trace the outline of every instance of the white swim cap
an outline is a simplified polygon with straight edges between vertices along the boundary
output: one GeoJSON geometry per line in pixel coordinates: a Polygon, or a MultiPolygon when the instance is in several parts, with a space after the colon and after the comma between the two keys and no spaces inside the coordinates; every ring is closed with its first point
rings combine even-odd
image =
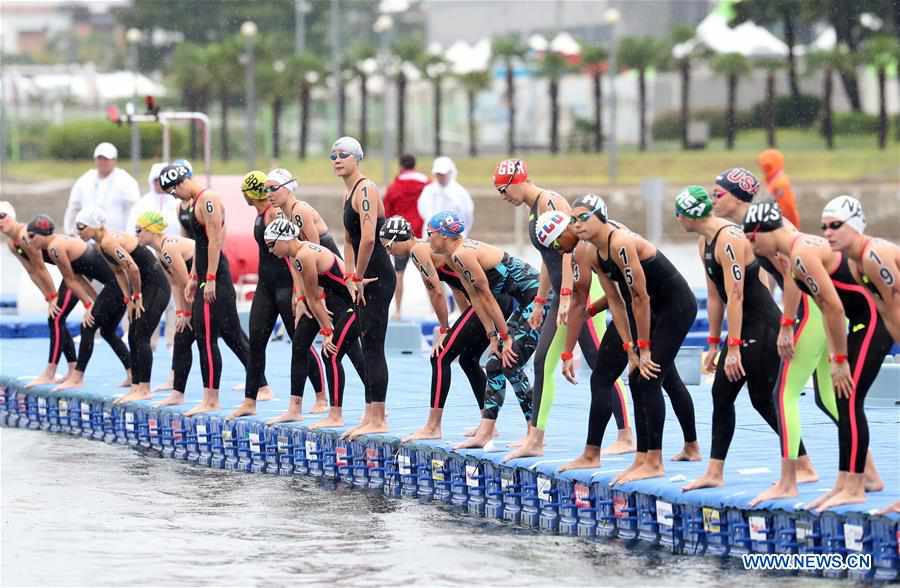
{"type": "Polygon", "coordinates": [[[822,214],[823,219],[827,217],[836,219],[843,222],[854,230],[860,233],[864,233],[866,226],[866,220],[861,203],[855,198],[848,195],[841,195],[831,200],[823,209],[822,214]]]}
{"type": "Polygon", "coordinates": [[[163,162],[153,164],[149,171],[148,178],[148,183],[151,187],[154,181],[158,179],[162,171],[169,164],[163,162]]]}
{"type": "Polygon", "coordinates": [[[340,150],[352,154],[357,161],[362,161],[364,157],[364,153],[361,145],[357,139],[349,136],[345,136],[336,140],[331,149],[332,152],[340,150]]]}
{"type": "Polygon", "coordinates": [[[292,192],[296,191],[300,187],[297,181],[289,171],[283,168],[275,168],[267,173],[267,180],[275,181],[277,185],[282,185],[292,192]]]}
{"type": "Polygon", "coordinates": [[[94,207],[95,208],[82,209],[77,215],[75,220],[76,224],[83,224],[91,228],[99,228],[105,226],[107,219],[105,214],[101,209],[94,207]]]}
{"type": "Polygon", "coordinates": [[[544,247],[556,249],[559,246],[553,247],[557,240],[567,228],[571,219],[570,215],[561,212],[556,210],[550,210],[541,214],[538,218],[535,225],[535,235],[539,243],[544,247]]]}
{"type": "Polygon", "coordinates": [[[267,225],[264,234],[264,239],[266,242],[284,240],[290,241],[298,238],[300,234],[300,229],[293,223],[283,218],[277,218],[267,225]]]}
{"type": "Polygon", "coordinates": [[[6,213],[8,217],[12,219],[12,220],[16,220],[16,214],[15,210],[13,206],[10,202],[6,201],[0,201],[0,213],[6,213]]]}

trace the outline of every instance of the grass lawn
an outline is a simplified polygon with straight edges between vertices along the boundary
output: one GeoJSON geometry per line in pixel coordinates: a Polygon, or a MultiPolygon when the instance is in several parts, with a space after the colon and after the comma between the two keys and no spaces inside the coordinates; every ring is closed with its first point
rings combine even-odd
{"type": "MultiPolygon", "coordinates": [[[[792,129],[777,133],[778,147],[786,154],[787,170],[793,180],[803,182],[844,181],[900,181],[900,141],[892,140],[886,150],[877,150],[875,135],[849,135],[836,137],[836,150],[827,151],[821,138],[815,131],[792,129]]],[[[734,151],[725,150],[723,140],[712,140],[705,150],[684,152],[674,142],[656,142],[648,152],[641,153],[629,146],[620,151],[618,184],[638,184],[642,178],[657,176],[674,183],[708,182],[717,173],[731,166],[743,166],[757,172],[756,156],[765,146],[765,131],[752,130],[739,133],[734,151]]],[[[530,175],[543,184],[554,186],[585,186],[608,184],[608,162],[606,154],[567,153],[556,156],[528,153],[519,155],[527,161],[530,175]]],[[[43,161],[8,162],[2,172],[2,181],[26,183],[50,179],[74,179],[92,166],[92,161],[43,161]]],[[[303,162],[291,157],[282,158],[277,164],[292,170],[303,185],[335,185],[328,160],[323,153],[303,162]]],[[[495,164],[503,155],[497,155],[455,159],[462,183],[472,188],[488,185],[495,164]]],[[[227,162],[213,161],[213,174],[240,175],[248,171],[242,159],[238,158],[227,162]]],[[[367,173],[377,180],[381,179],[382,162],[375,153],[366,163],[367,173]]],[[[144,187],[148,170],[153,161],[143,161],[140,183],[144,187]]],[[[262,169],[274,168],[275,162],[261,158],[256,165],[262,169]]],[[[430,171],[431,158],[421,157],[419,166],[421,170],[430,171]]],[[[130,172],[130,161],[122,159],[121,165],[130,172]]]]}

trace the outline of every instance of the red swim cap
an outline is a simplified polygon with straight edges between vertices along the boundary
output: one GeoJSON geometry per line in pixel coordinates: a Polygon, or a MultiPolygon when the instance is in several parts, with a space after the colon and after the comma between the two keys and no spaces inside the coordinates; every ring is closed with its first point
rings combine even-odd
{"type": "Polygon", "coordinates": [[[526,166],[524,161],[519,159],[507,159],[498,163],[493,174],[493,183],[496,188],[504,188],[510,185],[523,183],[528,180],[528,175],[526,166]]]}

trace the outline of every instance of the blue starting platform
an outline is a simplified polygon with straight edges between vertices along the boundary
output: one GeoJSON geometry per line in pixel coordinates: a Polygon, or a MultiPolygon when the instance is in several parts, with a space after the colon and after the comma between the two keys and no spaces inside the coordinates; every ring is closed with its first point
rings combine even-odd
{"type": "MultiPolygon", "coordinates": [[[[899,567],[900,514],[876,515],[877,510],[900,499],[900,464],[897,409],[893,400],[875,399],[867,403],[872,451],[887,488],[869,495],[864,504],[846,506],[818,514],[803,509],[803,504],[831,488],[837,474],[837,428],[815,407],[811,393],[801,399],[803,439],[821,480],[801,486],[799,496],[749,508],[749,501],[779,477],[779,441],[741,393],[737,402],[737,430],[727,459],[725,487],[682,493],[681,486],[703,473],[707,462],[666,462],[665,477],[609,487],[610,480],[633,460],[631,455],[605,457],[600,468],[559,473],[559,467],[582,452],[586,435],[589,400],[588,373],[583,370],[575,387],[558,377],[556,399],[547,429],[545,456],[502,462],[509,441],[524,436],[525,424],[513,394],[509,392],[498,423],[501,436],[486,450],[452,450],[466,428],[476,425],[480,417],[466,379],[454,364],[452,386],[444,415],[442,440],[401,443],[400,439],[418,429],[427,417],[431,371],[427,356],[418,353],[390,355],[389,416],[391,434],[373,435],[351,442],[340,440],[341,429],[309,430],[322,415],[305,414],[302,422],[267,426],[264,422],[286,410],[289,396],[290,345],[270,342],[267,359],[269,381],[276,393],[273,401],[261,402],[258,416],[225,420],[244,395],[232,387],[243,382],[244,373],[230,351],[223,346],[222,410],[192,417],[182,414],[200,399],[199,370],[192,372],[184,406],[155,407],[167,393],[156,393],[153,400],[114,406],[111,401],[121,393],[122,368],[106,344],[99,340],[82,389],[54,393],[48,385],[26,390],[24,384],[45,367],[47,341],[1,340],[0,345],[0,424],[44,430],[155,450],[164,456],[210,467],[286,476],[308,475],[334,479],[358,488],[447,505],[469,515],[501,520],[554,534],[644,541],[678,553],[730,557],[751,553],[822,554],[870,554],[873,566],[867,570],[822,572],[855,580],[897,580],[899,567]]],[[[709,455],[712,406],[708,384],[690,387],[695,406],[697,432],[704,457],[709,455]]],[[[344,417],[349,425],[358,421],[363,409],[363,386],[349,365],[344,417]]],[[[684,437],[669,407],[663,449],[667,459],[680,450],[684,437]]],[[[166,379],[171,359],[163,344],[154,356],[154,386],[166,379]]],[[[610,421],[605,444],[614,440],[616,422],[610,421]]],[[[312,406],[313,391],[308,383],[306,406],[312,406]]]]}

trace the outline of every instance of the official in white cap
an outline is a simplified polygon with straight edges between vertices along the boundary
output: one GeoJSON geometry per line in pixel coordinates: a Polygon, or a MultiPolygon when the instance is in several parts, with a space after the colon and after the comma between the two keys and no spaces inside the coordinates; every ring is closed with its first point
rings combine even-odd
{"type": "Polygon", "coordinates": [[[88,171],[79,178],[72,187],[64,219],[64,229],[67,234],[75,234],[75,218],[80,210],[95,207],[102,209],[107,216],[109,229],[126,232],[130,211],[141,195],[137,181],[124,170],[117,167],[118,151],[112,143],[102,142],[96,146],[93,153],[95,168],[88,171]]]}
{"type": "Polygon", "coordinates": [[[418,200],[418,212],[422,219],[429,219],[438,212],[449,211],[456,213],[460,218],[466,228],[466,236],[471,229],[473,222],[474,205],[470,195],[466,189],[457,182],[458,171],[454,163],[449,157],[441,156],[434,160],[432,168],[433,181],[424,188],[418,200]]]}
{"type": "Polygon", "coordinates": [[[145,212],[150,211],[157,212],[165,218],[168,225],[163,235],[172,236],[180,235],[180,226],[178,220],[178,213],[179,201],[173,196],[162,190],[159,181],[160,172],[166,167],[167,162],[159,162],[152,165],[148,177],[148,183],[149,189],[135,204],[132,208],[128,220],[126,230],[131,233],[135,232],[137,218],[145,212]]]}

